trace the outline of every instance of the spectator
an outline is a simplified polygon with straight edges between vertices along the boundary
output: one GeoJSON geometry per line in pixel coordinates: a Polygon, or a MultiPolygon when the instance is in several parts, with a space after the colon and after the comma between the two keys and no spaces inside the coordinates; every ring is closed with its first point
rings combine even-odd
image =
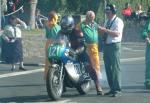
{"type": "Polygon", "coordinates": [[[136,15],[141,15],[139,14],[143,13],[142,6],[141,4],[137,4],[135,8],[135,11],[136,15]]]}
{"type": "Polygon", "coordinates": [[[150,17],[150,6],[147,11],[147,15],[149,19],[150,17]]]}
{"type": "Polygon", "coordinates": [[[16,9],[15,1],[13,0],[7,0],[7,6],[8,8],[7,13],[11,13],[15,11],[16,9]]]}
{"type": "Polygon", "coordinates": [[[19,19],[14,16],[11,16],[9,19],[8,23],[9,23],[4,29],[4,31],[2,35],[2,59],[7,63],[11,64],[12,66],[11,70],[13,71],[15,68],[15,63],[21,62],[20,63],[19,70],[27,70],[24,68],[23,61],[23,55],[22,44],[21,31],[19,27],[17,27],[17,24],[20,24],[22,28],[26,29],[27,27],[25,23],[19,19]]]}
{"type": "Polygon", "coordinates": [[[122,14],[124,17],[124,19],[125,21],[130,20],[132,11],[132,9],[129,3],[128,2],[125,4],[125,8],[122,10],[122,14]]]}
{"type": "Polygon", "coordinates": [[[145,70],[146,68],[145,73],[145,84],[146,88],[150,89],[150,18],[144,27],[143,30],[142,35],[141,35],[144,40],[145,40],[146,44],[145,60],[145,65],[146,63],[145,70]]]}
{"type": "Polygon", "coordinates": [[[53,42],[56,37],[58,32],[61,28],[60,27],[57,23],[58,19],[57,13],[55,11],[51,11],[49,14],[49,17],[47,18],[49,18],[47,23],[45,24],[46,34],[46,39],[47,39],[45,47],[45,53],[46,53],[45,57],[46,55],[45,60],[45,72],[44,77],[46,80],[46,76],[48,71],[48,67],[50,64],[48,59],[48,55],[47,51],[48,47],[52,42],[53,44],[53,42]]]}
{"type": "Polygon", "coordinates": [[[1,11],[1,23],[2,29],[3,29],[6,23],[4,14],[5,14],[6,11],[7,13],[7,0],[2,0],[1,3],[1,7],[2,5],[1,9],[0,13],[1,11]]]}
{"type": "Polygon", "coordinates": [[[139,20],[141,21],[139,22],[141,26],[145,26],[146,23],[149,17],[148,17],[146,13],[142,13],[140,16],[139,20]]]}
{"type": "Polygon", "coordinates": [[[137,4],[135,8],[135,10],[132,14],[132,18],[134,18],[136,20],[140,21],[140,17],[144,12],[142,9],[142,8],[141,4],[137,4]]]}
{"type": "Polygon", "coordinates": [[[118,17],[116,15],[117,10],[116,9],[115,5],[111,4],[109,4],[106,6],[106,10],[105,12],[108,19],[106,24],[105,27],[99,27],[99,31],[104,34],[104,61],[106,73],[108,82],[110,89],[111,90],[107,93],[105,93],[105,95],[109,95],[113,97],[120,96],[121,90],[121,76],[120,78],[121,72],[120,61],[121,43],[122,35],[124,24],[122,20],[118,17]]]}

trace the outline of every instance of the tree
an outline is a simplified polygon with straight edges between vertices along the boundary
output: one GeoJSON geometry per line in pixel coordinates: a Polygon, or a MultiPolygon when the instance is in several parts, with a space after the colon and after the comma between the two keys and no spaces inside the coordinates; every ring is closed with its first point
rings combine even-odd
{"type": "Polygon", "coordinates": [[[110,2],[110,0],[105,0],[108,5],[110,2]]]}
{"type": "Polygon", "coordinates": [[[29,25],[31,29],[35,29],[35,13],[38,0],[29,0],[30,7],[29,20],[29,25]]]}

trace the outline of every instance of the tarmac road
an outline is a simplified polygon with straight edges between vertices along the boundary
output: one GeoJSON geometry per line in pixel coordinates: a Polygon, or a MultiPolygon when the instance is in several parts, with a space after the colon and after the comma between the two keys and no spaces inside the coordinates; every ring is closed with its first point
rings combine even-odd
{"type": "MultiPolygon", "coordinates": [[[[123,45],[122,48],[121,66],[122,72],[122,84],[123,92],[121,97],[114,97],[116,98],[105,96],[97,96],[96,93],[94,86],[92,86],[92,88],[87,95],[79,95],[75,88],[73,89],[67,88],[67,92],[63,94],[62,98],[58,101],[51,101],[47,94],[45,82],[43,78],[43,71],[42,67],[34,66],[27,66],[25,67],[29,70],[27,71],[23,71],[23,72],[16,69],[14,72],[10,71],[10,69],[9,65],[4,64],[0,64],[0,103],[14,102],[18,103],[29,102],[40,102],[61,103],[149,103],[150,101],[150,90],[145,89],[144,84],[144,74],[145,70],[144,59],[144,45],[136,46],[135,44],[134,46],[128,45],[123,45]]],[[[103,77],[102,84],[105,92],[109,91],[105,73],[104,67],[102,64],[103,72],[103,77]]],[[[30,59],[31,60],[26,59],[25,62],[33,61],[30,59]]],[[[36,57],[31,59],[36,60],[36,57]]]]}

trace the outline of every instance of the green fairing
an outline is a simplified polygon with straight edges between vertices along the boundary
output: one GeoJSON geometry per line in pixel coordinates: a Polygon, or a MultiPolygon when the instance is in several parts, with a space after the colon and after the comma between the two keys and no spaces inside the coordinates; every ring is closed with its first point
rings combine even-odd
{"type": "Polygon", "coordinates": [[[64,51],[64,47],[60,45],[50,45],[48,48],[48,56],[49,60],[52,58],[59,59],[62,55],[62,54],[64,51]]]}
{"type": "Polygon", "coordinates": [[[88,25],[84,22],[82,23],[81,23],[80,27],[81,25],[81,29],[84,35],[85,41],[85,42],[89,44],[98,43],[98,36],[97,25],[94,21],[94,25],[93,28],[88,25]]]}
{"type": "Polygon", "coordinates": [[[46,27],[46,38],[49,39],[55,39],[57,35],[57,34],[60,30],[62,28],[58,25],[53,26],[55,27],[50,28],[46,27]]]}

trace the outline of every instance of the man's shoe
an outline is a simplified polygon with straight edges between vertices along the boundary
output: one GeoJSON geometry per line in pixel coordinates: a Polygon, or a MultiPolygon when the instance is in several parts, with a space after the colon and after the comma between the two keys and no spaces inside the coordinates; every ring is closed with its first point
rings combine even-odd
{"type": "Polygon", "coordinates": [[[146,89],[150,89],[150,81],[146,81],[144,84],[145,84],[146,89]]]}
{"type": "Polygon", "coordinates": [[[19,70],[24,71],[26,71],[26,69],[22,67],[19,67],[19,70]]]}
{"type": "Polygon", "coordinates": [[[11,68],[11,71],[14,71],[15,69],[16,68],[11,68]]]}
{"type": "Polygon", "coordinates": [[[111,97],[120,97],[121,96],[121,92],[120,91],[116,91],[118,92],[113,93],[111,97]]]}
{"type": "Polygon", "coordinates": [[[104,95],[103,91],[97,91],[97,95],[99,95],[103,96],[104,95]]]}
{"type": "Polygon", "coordinates": [[[113,93],[114,92],[110,91],[104,94],[105,95],[112,95],[113,93]]]}

